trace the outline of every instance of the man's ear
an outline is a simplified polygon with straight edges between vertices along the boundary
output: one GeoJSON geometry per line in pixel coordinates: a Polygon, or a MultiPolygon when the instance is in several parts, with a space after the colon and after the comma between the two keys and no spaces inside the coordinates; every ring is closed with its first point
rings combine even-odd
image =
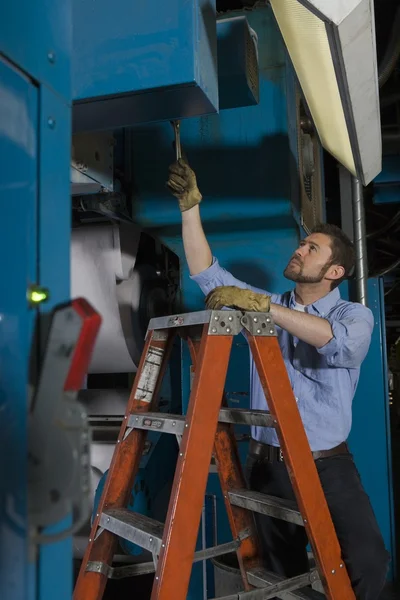
{"type": "Polygon", "coordinates": [[[337,265],[331,265],[328,270],[325,276],[327,279],[332,280],[337,280],[343,278],[345,274],[345,270],[343,266],[337,265]]]}

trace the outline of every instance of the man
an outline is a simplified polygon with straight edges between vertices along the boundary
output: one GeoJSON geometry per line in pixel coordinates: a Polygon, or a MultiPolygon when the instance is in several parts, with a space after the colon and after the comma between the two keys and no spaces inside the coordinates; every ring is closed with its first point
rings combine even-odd
{"type": "MultiPolygon", "coordinates": [[[[195,174],[185,161],[181,160],[170,167],[168,187],[177,198],[182,214],[184,248],[191,276],[207,295],[206,302],[208,308],[234,307],[242,310],[269,311],[278,327],[279,343],[341,547],[342,553],[357,600],[377,600],[385,583],[389,560],[373,511],[346,443],[351,427],[351,407],[359,376],[361,364],[369,348],[373,323],[372,311],[360,304],[342,301],[337,287],[351,271],[354,261],[353,245],[340,229],[331,225],[320,225],[301,243],[291,258],[284,272],[285,277],[295,283],[295,290],[281,295],[269,294],[238,280],[223,268],[212,255],[202,227],[199,208],[202,197],[197,185],[195,174]]],[[[256,515],[266,567],[288,578],[308,571],[307,540],[304,528],[265,516],[256,515]]],[[[253,427],[247,469],[248,480],[251,488],[263,493],[292,500],[294,496],[286,468],[280,457],[278,439],[274,429],[253,427]]],[[[267,410],[266,400],[252,360],[251,365],[251,408],[267,410]]]]}

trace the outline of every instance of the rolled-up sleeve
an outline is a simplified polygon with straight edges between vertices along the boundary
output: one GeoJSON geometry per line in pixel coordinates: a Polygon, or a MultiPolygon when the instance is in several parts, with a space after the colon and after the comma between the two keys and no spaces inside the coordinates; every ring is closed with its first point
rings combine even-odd
{"type": "Polygon", "coordinates": [[[256,292],[266,294],[267,292],[249,285],[242,281],[236,278],[228,271],[220,265],[218,260],[213,256],[213,261],[210,267],[196,275],[191,276],[191,279],[195,281],[206,295],[218,286],[235,286],[244,289],[250,289],[256,292]]]}
{"type": "Polygon", "coordinates": [[[367,354],[370,344],[374,323],[374,319],[371,311],[367,308],[359,304],[354,303],[347,306],[341,315],[327,319],[331,325],[333,334],[333,338],[324,346],[317,349],[319,353],[325,356],[328,364],[328,366],[340,368],[359,368],[367,354]]]}

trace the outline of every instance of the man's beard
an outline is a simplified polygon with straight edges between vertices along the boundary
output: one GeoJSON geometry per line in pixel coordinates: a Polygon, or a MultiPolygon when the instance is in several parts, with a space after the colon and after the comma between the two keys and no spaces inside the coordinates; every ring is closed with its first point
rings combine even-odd
{"type": "Polygon", "coordinates": [[[296,283],[305,284],[316,284],[320,283],[323,279],[330,265],[329,263],[322,267],[319,273],[315,276],[309,275],[303,275],[303,268],[305,266],[296,259],[292,259],[291,260],[285,269],[283,275],[288,279],[296,283]],[[293,260],[301,267],[299,271],[292,270],[290,267],[290,262],[293,260]]]}

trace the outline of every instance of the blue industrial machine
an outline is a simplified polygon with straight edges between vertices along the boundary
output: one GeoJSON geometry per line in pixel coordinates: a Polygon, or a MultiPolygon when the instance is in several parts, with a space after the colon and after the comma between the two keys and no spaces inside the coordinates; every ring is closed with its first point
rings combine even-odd
{"type": "MultiPolygon", "coordinates": [[[[2,277],[1,281],[0,328],[1,381],[0,386],[2,456],[1,460],[0,501],[1,542],[0,547],[0,597],[12,600],[54,599],[55,589],[59,600],[70,600],[72,587],[72,537],[58,543],[37,546],[31,543],[28,507],[28,413],[29,391],[34,383],[35,369],[31,362],[43,349],[33,334],[39,318],[43,335],[46,315],[56,305],[69,299],[69,264],[71,215],[69,177],[71,105],[71,71],[72,19],[70,2],[64,0],[46,1],[26,1],[10,4],[2,3],[0,9],[0,115],[1,199],[2,208],[1,233],[2,277]],[[29,286],[43,286],[50,291],[49,302],[33,309],[28,300],[29,286]]],[[[67,516],[65,520],[46,530],[48,535],[69,528],[71,518],[67,516]]]]}
{"type": "MultiPolygon", "coordinates": [[[[0,7],[0,144],[3,211],[1,245],[3,260],[0,312],[0,382],[1,430],[7,454],[2,453],[2,476],[0,480],[0,592],[8,600],[70,600],[72,593],[73,537],[47,545],[30,543],[28,493],[28,388],[34,386],[49,309],[70,298],[70,277],[73,293],[86,295],[104,317],[102,332],[82,395],[96,437],[92,449],[109,458],[97,472],[95,506],[101,491],[118,424],[123,414],[115,400],[107,403],[104,397],[117,387],[128,393],[148,318],[181,305],[188,311],[202,309],[205,299],[190,277],[185,263],[181,237],[181,217],[176,201],[165,190],[168,166],[174,160],[172,120],[181,119],[181,146],[195,170],[204,199],[201,208],[205,231],[213,251],[223,265],[241,279],[272,292],[283,292],[288,284],[282,274],[288,258],[300,237],[325,215],[322,152],[271,8],[262,6],[250,12],[232,12],[217,20],[214,0],[154,2],[151,18],[147,3],[92,1],[39,0],[0,7]],[[50,300],[36,307],[27,301],[27,293],[36,287],[48,288],[50,300]]],[[[354,402],[354,421],[350,444],[389,550],[394,556],[394,541],[383,289],[379,279],[369,280],[369,304],[375,318],[375,329],[354,402]]],[[[166,446],[158,434],[151,434],[129,507],[159,519],[165,512],[177,449],[169,438],[166,446]]],[[[186,410],[191,382],[191,366],[189,354],[178,346],[162,393],[165,411],[176,412],[180,404],[186,410]]],[[[210,540],[227,541],[229,532],[216,474],[211,469],[198,546],[210,540]]],[[[249,358],[246,340],[238,338],[234,344],[226,391],[231,406],[244,409],[249,403],[249,358]]],[[[214,569],[194,565],[188,599],[195,600],[214,597],[214,569]]],[[[72,514],[45,530],[45,534],[65,531],[71,526],[72,514]]],[[[244,461],[247,449],[248,431],[238,428],[239,450],[244,461]]],[[[127,544],[122,549],[141,561],[139,548],[127,544]]],[[[343,297],[349,296],[347,285],[342,286],[343,297]]]]}

